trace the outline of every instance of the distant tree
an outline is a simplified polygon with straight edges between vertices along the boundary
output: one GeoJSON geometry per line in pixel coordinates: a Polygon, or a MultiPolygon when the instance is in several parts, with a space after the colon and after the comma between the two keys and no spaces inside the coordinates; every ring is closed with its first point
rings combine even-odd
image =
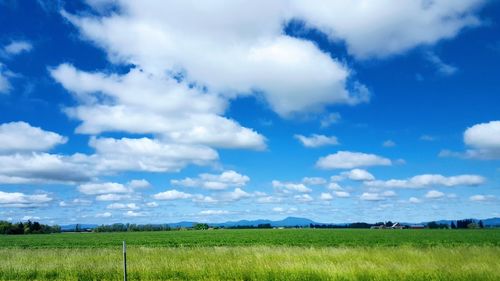
{"type": "Polygon", "coordinates": [[[204,223],[199,223],[195,224],[193,228],[196,230],[205,230],[209,228],[208,224],[204,223]]]}
{"type": "Polygon", "coordinates": [[[76,224],[75,228],[75,232],[80,232],[81,231],[81,227],[80,224],[76,224]]]}
{"type": "Polygon", "coordinates": [[[260,224],[256,227],[259,228],[264,228],[268,229],[273,227],[271,225],[270,223],[266,223],[264,224],[260,224]]]}
{"type": "Polygon", "coordinates": [[[456,225],[452,220],[451,225],[451,229],[455,229],[458,227],[456,225]]]}
{"type": "Polygon", "coordinates": [[[484,225],[482,220],[480,220],[479,223],[479,228],[484,228],[484,225]]]}

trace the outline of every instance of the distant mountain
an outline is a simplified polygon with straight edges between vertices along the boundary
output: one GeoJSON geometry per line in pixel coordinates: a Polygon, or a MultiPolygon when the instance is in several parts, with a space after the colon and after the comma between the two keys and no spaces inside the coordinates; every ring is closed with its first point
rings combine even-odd
{"type": "MultiPolygon", "coordinates": [[[[61,231],[75,231],[76,227],[77,224],[71,224],[67,225],[61,225],[61,231]]],[[[95,224],[79,224],[79,226],[81,230],[88,229],[93,229],[97,227],[99,225],[95,224]]]]}
{"type": "MultiPolygon", "coordinates": [[[[269,224],[273,227],[280,227],[309,226],[310,224],[329,225],[347,225],[350,223],[320,223],[306,218],[294,217],[288,217],[284,219],[275,221],[263,219],[253,220],[230,221],[219,223],[208,223],[209,226],[216,227],[225,227],[248,226],[254,226],[256,227],[260,224],[269,224]]],[[[168,223],[166,224],[173,228],[191,228],[198,222],[183,221],[175,223],[168,223]]],[[[500,218],[490,218],[486,219],[482,219],[484,226],[487,227],[500,226],[500,218]]],[[[76,224],[71,224],[69,225],[61,225],[61,231],[74,231],[76,227],[76,224]]],[[[97,224],[80,224],[80,229],[93,229],[97,227],[97,224]]],[[[452,222],[456,222],[456,220],[438,220],[437,223],[450,225],[452,222]]],[[[403,225],[410,225],[419,224],[426,225],[431,221],[427,222],[414,223],[406,222],[399,222],[403,225]]],[[[478,223],[479,219],[472,219],[478,223]]]]}

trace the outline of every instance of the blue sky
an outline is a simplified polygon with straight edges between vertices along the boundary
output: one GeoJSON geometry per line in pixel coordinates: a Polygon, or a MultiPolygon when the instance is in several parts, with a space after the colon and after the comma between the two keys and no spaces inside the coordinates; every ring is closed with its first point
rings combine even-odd
{"type": "Polygon", "coordinates": [[[305,217],[322,222],[341,222],[394,220],[415,222],[438,219],[483,218],[500,216],[500,86],[498,79],[500,60],[500,2],[471,0],[459,1],[307,1],[235,1],[231,4],[215,1],[197,3],[169,1],[89,0],[85,1],[0,1],[0,219],[13,221],[33,219],[48,223],[109,223],[118,222],[159,223],[186,220],[216,222],[241,219],[305,217]]]}

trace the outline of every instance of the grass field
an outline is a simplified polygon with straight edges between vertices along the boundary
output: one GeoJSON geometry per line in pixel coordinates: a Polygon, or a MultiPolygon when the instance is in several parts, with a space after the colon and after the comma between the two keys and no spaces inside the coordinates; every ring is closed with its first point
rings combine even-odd
{"type": "Polygon", "coordinates": [[[0,236],[0,280],[118,280],[122,279],[121,256],[121,241],[126,239],[128,247],[129,280],[403,280],[500,280],[500,230],[318,230],[303,229],[299,230],[234,230],[110,233],[57,234],[49,235],[0,236]]]}

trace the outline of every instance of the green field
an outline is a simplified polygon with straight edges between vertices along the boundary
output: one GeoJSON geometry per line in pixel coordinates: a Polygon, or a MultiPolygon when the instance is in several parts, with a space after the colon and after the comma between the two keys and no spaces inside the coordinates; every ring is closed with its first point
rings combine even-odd
{"type": "Polygon", "coordinates": [[[228,230],[110,233],[76,233],[41,235],[0,236],[0,280],[121,280],[121,241],[126,239],[128,247],[129,280],[403,280],[500,280],[500,230],[362,230],[289,229],[285,230],[228,230]]]}

